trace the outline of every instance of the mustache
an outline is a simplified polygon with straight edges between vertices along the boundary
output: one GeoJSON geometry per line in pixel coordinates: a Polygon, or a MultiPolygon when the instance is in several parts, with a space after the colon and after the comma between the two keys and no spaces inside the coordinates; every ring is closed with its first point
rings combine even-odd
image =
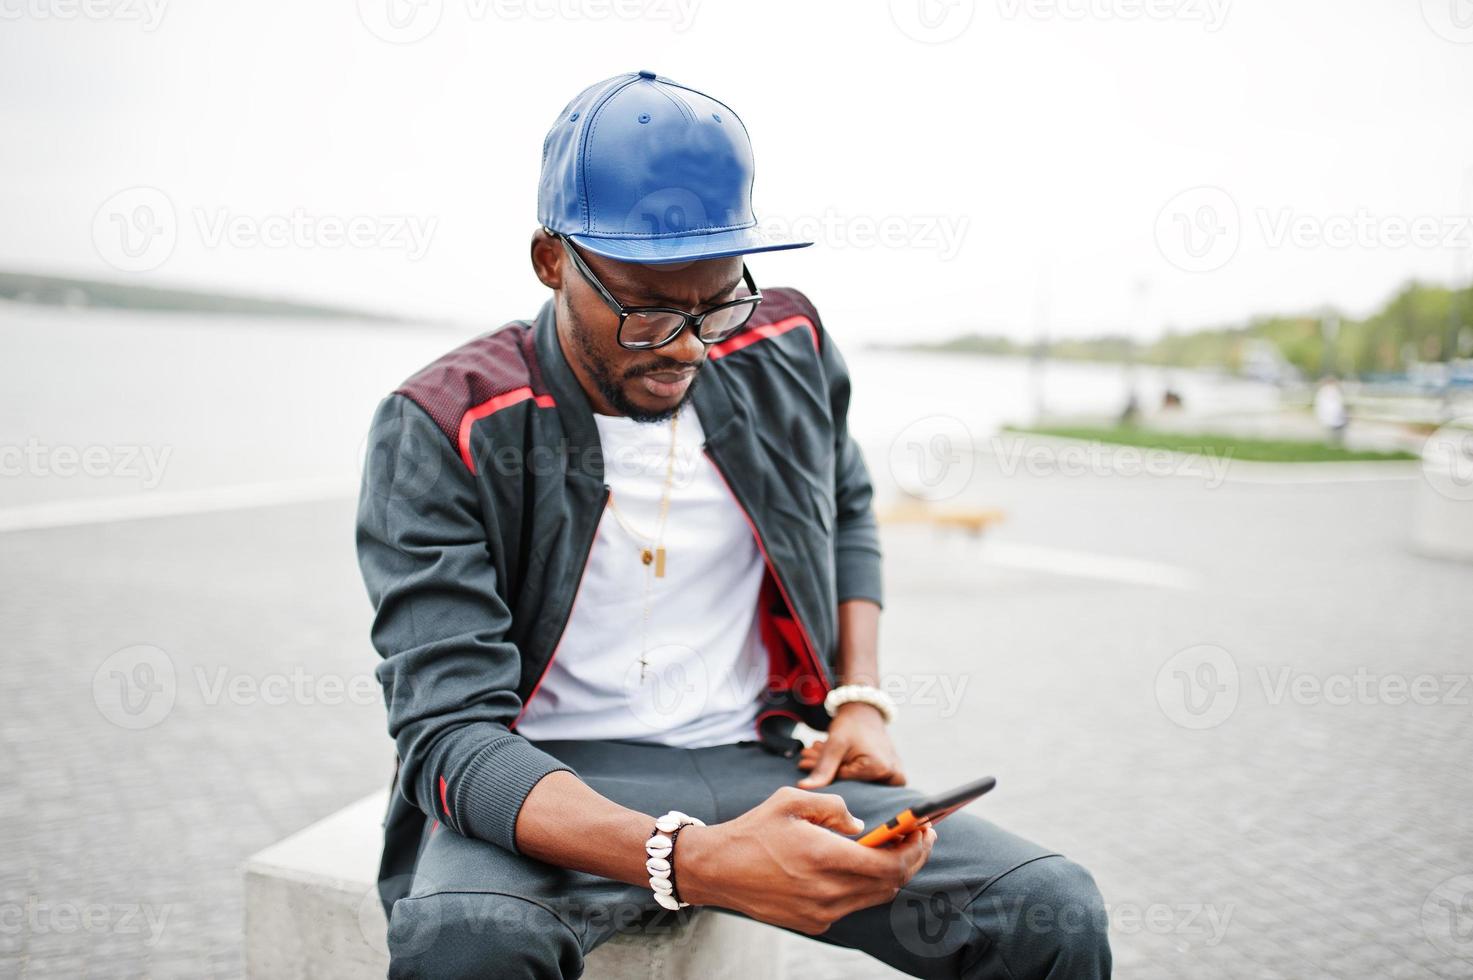
{"type": "Polygon", "coordinates": [[[678,372],[683,373],[689,371],[698,372],[704,363],[704,359],[699,363],[693,365],[689,363],[665,359],[660,361],[633,367],[627,370],[623,376],[626,381],[649,374],[660,372],[678,372]]]}

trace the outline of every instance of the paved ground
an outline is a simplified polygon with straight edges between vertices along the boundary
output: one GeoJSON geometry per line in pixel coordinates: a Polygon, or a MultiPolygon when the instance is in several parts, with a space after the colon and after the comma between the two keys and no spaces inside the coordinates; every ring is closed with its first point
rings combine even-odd
{"type": "MultiPolygon", "coordinates": [[[[1065,851],[1094,870],[1109,903],[1122,977],[1473,977],[1473,877],[1473,804],[1473,686],[1457,686],[1468,675],[1473,567],[1418,559],[1404,547],[1413,482],[1399,480],[1304,486],[1230,482],[1211,490],[1195,479],[1011,475],[990,469],[975,478],[976,493],[1009,509],[1010,521],[991,542],[1033,549],[1033,564],[988,560],[988,546],[938,539],[924,531],[888,531],[890,602],[885,621],[885,663],[913,685],[898,735],[917,784],[940,786],[988,771],[1000,786],[982,805],[994,820],[1065,851]],[[1136,584],[1068,555],[1081,551],[1176,567],[1182,588],[1136,584]],[[1423,704],[1397,703],[1397,679],[1421,687],[1423,704]]],[[[0,976],[233,976],[241,974],[239,863],[252,852],[384,783],[391,765],[366,642],[367,609],[350,550],[351,505],[328,503],[0,535],[0,612],[9,669],[0,674],[4,762],[0,791],[0,976]],[[162,690],[172,667],[176,699],[119,701],[121,690],[162,690]],[[141,644],[167,652],[158,654],[114,653],[141,644]]],[[[796,938],[789,946],[820,977],[887,975],[845,958],[810,955],[796,938]]]]}

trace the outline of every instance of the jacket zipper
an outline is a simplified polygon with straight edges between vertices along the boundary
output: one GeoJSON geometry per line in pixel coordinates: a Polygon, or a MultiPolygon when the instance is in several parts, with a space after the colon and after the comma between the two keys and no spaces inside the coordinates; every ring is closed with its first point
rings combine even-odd
{"type": "Polygon", "coordinates": [[[578,597],[582,581],[585,576],[604,511],[611,493],[610,487],[605,483],[602,492],[598,518],[594,520],[592,533],[589,537],[583,550],[582,566],[569,607],[561,622],[557,643],[523,704],[521,711],[509,727],[514,730],[538,691],[559,650],[578,597]]]}
{"type": "Polygon", "coordinates": [[[749,526],[765,563],[793,620],[797,625],[804,644],[804,651],[810,667],[826,694],[832,686],[818,659],[810,633],[798,613],[774,564],[771,560],[760,532],[750,513],[714,456],[707,448],[705,454],[735,502],[749,526]]]}

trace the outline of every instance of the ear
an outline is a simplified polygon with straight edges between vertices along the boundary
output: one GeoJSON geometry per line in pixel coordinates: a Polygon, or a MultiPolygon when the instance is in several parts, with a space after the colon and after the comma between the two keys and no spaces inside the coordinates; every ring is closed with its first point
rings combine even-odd
{"type": "Polygon", "coordinates": [[[540,282],[554,291],[562,289],[566,255],[559,241],[544,228],[539,227],[533,234],[530,246],[530,258],[535,273],[540,282]]]}

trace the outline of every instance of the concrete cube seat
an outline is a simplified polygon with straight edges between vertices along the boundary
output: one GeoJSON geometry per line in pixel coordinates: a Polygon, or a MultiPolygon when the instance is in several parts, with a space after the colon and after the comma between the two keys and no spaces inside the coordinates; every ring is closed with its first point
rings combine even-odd
{"type": "MultiPolygon", "coordinates": [[[[380,791],[257,853],[245,865],[245,944],[247,973],[251,978],[340,980],[385,976],[388,964],[385,921],[375,882],[382,838],[380,822],[386,807],[386,793],[380,791]]],[[[782,974],[782,932],[737,916],[702,910],[681,930],[654,935],[620,934],[587,956],[585,976],[594,980],[776,977],[782,974]]]]}

